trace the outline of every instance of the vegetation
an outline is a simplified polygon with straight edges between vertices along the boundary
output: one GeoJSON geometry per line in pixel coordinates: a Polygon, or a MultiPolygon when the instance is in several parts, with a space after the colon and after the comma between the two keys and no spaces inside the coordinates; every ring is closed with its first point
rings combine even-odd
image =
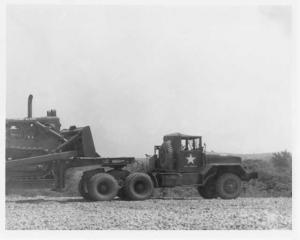
{"type": "Polygon", "coordinates": [[[270,160],[248,159],[244,160],[243,164],[247,169],[259,172],[258,173],[258,180],[252,180],[249,182],[244,184],[243,192],[243,196],[252,197],[292,197],[292,157],[291,153],[285,150],[285,151],[274,153],[273,154],[270,160]]]}

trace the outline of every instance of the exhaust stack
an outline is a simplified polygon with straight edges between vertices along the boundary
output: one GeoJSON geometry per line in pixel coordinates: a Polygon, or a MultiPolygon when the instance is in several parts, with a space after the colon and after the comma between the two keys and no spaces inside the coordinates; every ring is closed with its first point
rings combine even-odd
{"type": "Polygon", "coordinates": [[[33,95],[30,94],[28,98],[28,118],[32,118],[32,103],[33,95]]]}

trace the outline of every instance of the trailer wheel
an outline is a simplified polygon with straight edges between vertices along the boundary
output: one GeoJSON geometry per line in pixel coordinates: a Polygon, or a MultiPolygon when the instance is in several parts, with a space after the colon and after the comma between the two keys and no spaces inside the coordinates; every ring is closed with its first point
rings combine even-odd
{"type": "Polygon", "coordinates": [[[87,190],[87,186],[86,181],[83,180],[83,178],[81,178],[78,185],[78,190],[80,194],[84,199],[88,200],[92,200],[89,195],[87,190]]]}
{"type": "Polygon", "coordinates": [[[124,188],[126,196],[130,200],[144,200],[150,198],[153,192],[154,187],[151,178],[147,174],[143,173],[132,173],[126,178],[125,182],[125,186],[124,188]]]}
{"type": "Polygon", "coordinates": [[[233,199],[238,197],[241,191],[241,179],[236,174],[230,173],[223,173],[217,180],[216,187],[218,195],[223,199],[233,199]]]}
{"type": "Polygon", "coordinates": [[[117,181],[114,177],[106,173],[100,173],[93,175],[89,180],[87,185],[88,191],[88,193],[91,199],[95,201],[106,201],[111,200],[117,195],[119,188],[117,181]]]}
{"type": "Polygon", "coordinates": [[[213,179],[209,179],[204,186],[200,186],[197,188],[199,195],[205,199],[212,199],[217,197],[216,184],[215,180],[213,179]]]}

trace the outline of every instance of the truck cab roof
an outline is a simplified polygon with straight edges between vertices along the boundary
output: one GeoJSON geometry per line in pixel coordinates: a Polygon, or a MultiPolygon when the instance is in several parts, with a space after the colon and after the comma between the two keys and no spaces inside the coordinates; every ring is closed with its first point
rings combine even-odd
{"type": "Polygon", "coordinates": [[[201,138],[201,136],[191,135],[184,134],[176,132],[177,133],[173,133],[165,135],[164,137],[168,138],[171,137],[178,137],[187,139],[200,138],[201,138]]]}

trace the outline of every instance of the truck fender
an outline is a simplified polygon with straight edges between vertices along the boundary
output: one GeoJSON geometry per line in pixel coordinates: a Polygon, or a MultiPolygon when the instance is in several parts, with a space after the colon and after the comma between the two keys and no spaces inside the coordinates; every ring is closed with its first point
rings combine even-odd
{"type": "Polygon", "coordinates": [[[96,168],[98,169],[94,169],[86,171],[83,172],[82,177],[84,181],[88,180],[90,177],[98,173],[102,173],[105,172],[104,168],[96,168]]]}
{"type": "Polygon", "coordinates": [[[207,181],[209,178],[220,175],[223,173],[227,172],[229,173],[233,173],[240,177],[242,181],[249,181],[250,179],[257,178],[257,173],[253,172],[254,173],[248,173],[240,164],[236,164],[228,165],[229,164],[224,165],[220,164],[214,165],[213,164],[208,166],[207,167],[203,173],[203,186],[207,181]]]}

